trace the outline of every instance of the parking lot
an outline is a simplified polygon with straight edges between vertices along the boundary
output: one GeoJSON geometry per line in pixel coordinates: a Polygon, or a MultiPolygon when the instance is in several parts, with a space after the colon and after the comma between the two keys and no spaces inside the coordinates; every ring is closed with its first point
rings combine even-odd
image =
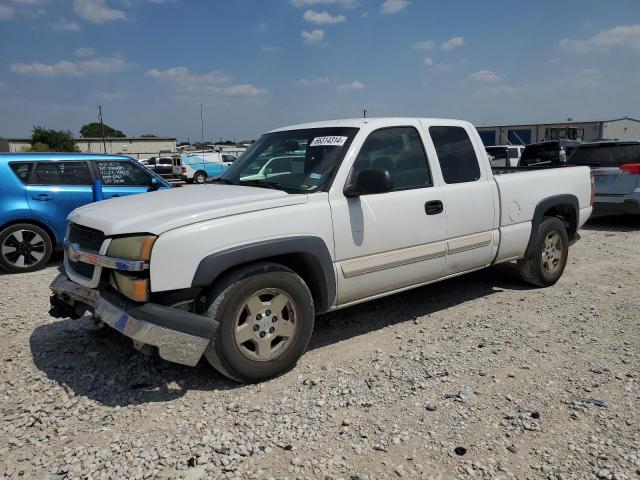
{"type": "Polygon", "coordinates": [[[0,274],[0,332],[4,340],[0,347],[0,476],[12,478],[397,478],[470,478],[631,479],[640,477],[640,347],[638,218],[592,220],[581,233],[583,238],[572,248],[566,273],[555,287],[534,290],[521,284],[510,264],[318,317],[310,349],[290,374],[259,385],[241,386],[222,377],[204,362],[192,369],[145,356],[132,348],[130,340],[98,329],[89,318],[57,321],[48,316],[48,285],[57,272],[55,263],[43,271],[19,275],[0,274]]]}

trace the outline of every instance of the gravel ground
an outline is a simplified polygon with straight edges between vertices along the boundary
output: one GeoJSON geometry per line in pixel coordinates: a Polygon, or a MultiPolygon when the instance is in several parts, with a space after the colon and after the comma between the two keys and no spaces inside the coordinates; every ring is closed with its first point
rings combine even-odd
{"type": "Polygon", "coordinates": [[[25,275],[0,275],[0,478],[309,478],[378,479],[389,478],[640,479],[640,312],[640,221],[635,218],[592,222],[572,250],[565,275],[555,287],[534,290],[520,283],[509,264],[320,317],[308,352],[290,374],[260,385],[241,386],[224,379],[203,362],[196,368],[182,367],[137,353],[126,338],[98,329],[89,318],[59,321],[48,317],[48,284],[56,275],[55,267],[25,275]]]}

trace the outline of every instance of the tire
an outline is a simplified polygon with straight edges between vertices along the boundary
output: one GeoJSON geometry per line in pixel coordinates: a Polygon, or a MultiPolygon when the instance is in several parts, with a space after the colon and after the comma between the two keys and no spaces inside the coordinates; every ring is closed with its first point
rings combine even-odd
{"type": "Polygon", "coordinates": [[[198,184],[204,184],[207,178],[207,174],[205,172],[199,171],[194,174],[193,181],[193,183],[198,184]]]}
{"type": "Polygon", "coordinates": [[[51,256],[53,248],[52,240],[49,234],[42,228],[36,225],[27,223],[21,223],[9,226],[0,231],[0,267],[12,273],[22,273],[35,271],[44,268],[47,264],[51,256]]]}
{"type": "Polygon", "coordinates": [[[242,383],[255,383],[279,376],[292,369],[307,348],[313,329],[315,313],[312,296],[306,284],[296,273],[281,265],[268,262],[260,262],[239,269],[224,277],[207,297],[207,310],[205,315],[219,322],[218,330],[205,351],[205,357],[216,370],[229,378],[242,383]]]}
{"type": "Polygon", "coordinates": [[[538,230],[525,258],[518,261],[518,270],[522,280],[534,286],[545,287],[554,285],[562,275],[568,259],[569,242],[565,225],[561,220],[555,217],[545,217],[539,226],[538,230]]]}

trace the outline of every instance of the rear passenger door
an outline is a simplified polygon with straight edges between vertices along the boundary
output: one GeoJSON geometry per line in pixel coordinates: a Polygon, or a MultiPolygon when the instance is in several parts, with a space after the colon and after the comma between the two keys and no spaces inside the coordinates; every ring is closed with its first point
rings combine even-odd
{"type": "Polygon", "coordinates": [[[338,304],[343,305],[365,298],[427,282],[439,278],[443,272],[445,256],[445,216],[442,210],[443,195],[440,187],[434,184],[418,123],[413,124],[379,129],[370,133],[360,148],[346,183],[335,184],[330,193],[330,200],[334,229],[336,263],[338,276],[338,304]],[[367,169],[383,169],[389,172],[394,189],[384,193],[345,197],[344,186],[355,182],[359,173],[367,169]]]}
{"type": "Polygon", "coordinates": [[[444,182],[442,189],[447,220],[446,226],[447,254],[444,274],[449,275],[490,264],[498,239],[494,229],[496,218],[494,199],[497,193],[493,190],[495,183],[486,168],[486,162],[480,163],[479,150],[464,127],[457,125],[430,125],[428,129],[436,154],[444,182]]]}
{"type": "Polygon", "coordinates": [[[152,183],[152,176],[142,167],[132,161],[124,160],[98,160],[93,162],[97,177],[102,181],[102,187],[103,195],[105,199],[147,192],[152,183]]]}
{"type": "Polygon", "coordinates": [[[69,213],[76,208],[89,203],[93,202],[92,181],[91,169],[86,161],[39,161],[35,165],[26,189],[27,200],[30,208],[35,214],[43,218],[45,222],[53,226],[61,239],[66,228],[66,219],[69,213]]]}

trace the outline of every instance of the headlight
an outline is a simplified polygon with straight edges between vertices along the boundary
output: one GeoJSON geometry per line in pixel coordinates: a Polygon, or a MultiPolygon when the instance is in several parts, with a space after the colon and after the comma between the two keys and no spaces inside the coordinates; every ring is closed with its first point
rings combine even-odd
{"type": "Polygon", "coordinates": [[[110,285],[127,297],[138,302],[144,302],[148,301],[149,280],[144,278],[139,278],[127,275],[117,271],[112,271],[110,278],[110,285]]]}
{"type": "Polygon", "coordinates": [[[138,260],[149,261],[151,256],[151,251],[154,243],[157,237],[152,235],[146,235],[135,235],[112,239],[107,251],[107,255],[111,257],[132,260],[138,260]]]}

